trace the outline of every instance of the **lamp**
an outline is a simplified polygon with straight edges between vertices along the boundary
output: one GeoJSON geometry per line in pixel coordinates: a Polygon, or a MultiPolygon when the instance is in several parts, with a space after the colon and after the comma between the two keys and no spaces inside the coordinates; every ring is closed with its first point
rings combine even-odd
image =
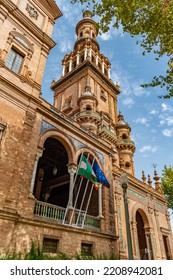
{"type": "Polygon", "coordinates": [[[133,260],[133,254],[132,243],[130,227],[129,216],[128,204],[127,197],[128,180],[127,174],[126,173],[122,173],[120,177],[120,184],[123,190],[124,205],[125,213],[126,229],[127,236],[128,252],[128,259],[133,260]]]}
{"type": "Polygon", "coordinates": [[[56,163],[55,166],[53,168],[53,175],[56,176],[58,170],[56,166],[56,163]]]}

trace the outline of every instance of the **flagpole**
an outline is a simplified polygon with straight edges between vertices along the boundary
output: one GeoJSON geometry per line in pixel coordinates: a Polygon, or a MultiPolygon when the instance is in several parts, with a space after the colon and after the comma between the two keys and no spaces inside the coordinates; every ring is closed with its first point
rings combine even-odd
{"type": "MultiPolygon", "coordinates": [[[[83,181],[83,177],[82,177],[80,182],[80,186],[79,184],[77,195],[75,200],[74,205],[72,212],[72,213],[69,224],[71,225],[75,210],[77,203],[77,202],[79,195],[81,187],[83,181]]],[[[82,153],[80,160],[80,166],[79,164],[78,169],[77,172],[79,170],[81,163],[83,154],[82,153]]],[[[87,161],[88,160],[90,153],[88,153],[87,157],[87,161]]],[[[77,179],[77,176],[76,177],[77,179]]]]}
{"type": "Polygon", "coordinates": [[[94,187],[94,184],[92,184],[90,192],[89,197],[87,204],[86,209],[82,223],[82,229],[84,226],[84,224],[86,216],[88,209],[91,197],[94,187]]]}
{"type": "Polygon", "coordinates": [[[82,153],[80,159],[76,173],[76,175],[74,179],[72,190],[69,195],[69,198],[67,206],[65,211],[64,218],[62,223],[65,224],[65,222],[68,210],[69,210],[69,203],[73,195],[73,192],[77,177],[78,171],[80,167],[82,159],[83,153],[84,153],[84,149],[82,149],[82,153]]]}
{"type": "MultiPolygon", "coordinates": [[[[91,180],[88,179],[86,184],[84,193],[81,204],[78,215],[76,223],[76,227],[77,226],[81,213],[82,208],[86,194],[88,188],[89,182],[91,180]]],[[[91,166],[92,168],[94,163],[95,158],[94,156],[91,166]]]]}

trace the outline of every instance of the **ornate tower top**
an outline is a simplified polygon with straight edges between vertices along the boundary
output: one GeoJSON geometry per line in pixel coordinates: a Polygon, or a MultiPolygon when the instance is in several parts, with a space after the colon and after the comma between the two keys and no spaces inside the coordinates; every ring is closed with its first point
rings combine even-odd
{"type": "Polygon", "coordinates": [[[98,34],[98,28],[96,23],[92,18],[92,12],[89,11],[89,10],[85,10],[83,14],[83,19],[78,22],[76,26],[77,41],[76,42],[74,46],[74,50],[75,49],[81,44],[81,48],[84,42],[85,45],[86,41],[86,40],[92,44],[94,49],[95,48],[96,48],[98,52],[100,48],[98,42],[97,44],[96,38],[98,34]]]}

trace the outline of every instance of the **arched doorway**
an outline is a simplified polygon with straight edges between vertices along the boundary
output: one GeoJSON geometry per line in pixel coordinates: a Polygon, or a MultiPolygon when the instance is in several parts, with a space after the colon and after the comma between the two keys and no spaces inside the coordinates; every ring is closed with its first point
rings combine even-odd
{"type": "Polygon", "coordinates": [[[34,190],[34,194],[37,200],[62,207],[66,207],[68,202],[69,194],[69,188],[70,176],[68,172],[68,155],[66,150],[62,143],[56,139],[50,137],[45,141],[44,146],[44,151],[42,156],[39,160],[38,164],[36,177],[34,190]]]}
{"type": "Polygon", "coordinates": [[[148,259],[147,248],[146,236],[145,235],[144,222],[142,217],[140,213],[139,212],[138,210],[136,213],[137,230],[138,240],[140,256],[141,261],[142,260],[146,260],[148,259]]]}

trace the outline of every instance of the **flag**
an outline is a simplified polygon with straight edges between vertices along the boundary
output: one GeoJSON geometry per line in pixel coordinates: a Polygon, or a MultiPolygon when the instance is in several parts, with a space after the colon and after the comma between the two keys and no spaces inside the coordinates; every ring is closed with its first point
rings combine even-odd
{"type": "Polygon", "coordinates": [[[79,175],[83,176],[95,184],[97,182],[97,178],[91,166],[88,161],[84,155],[82,155],[82,157],[80,165],[78,172],[78,176],[79,175]]]}
{"type": "Polygon", "coordinates": [[[94,161],[93,169],[95,174],[97,178],[97,182],[101,183],[102,185],[108,188],[110,188],[110,185],[105,175],[101,169],[96,161],[94,161]]]}

